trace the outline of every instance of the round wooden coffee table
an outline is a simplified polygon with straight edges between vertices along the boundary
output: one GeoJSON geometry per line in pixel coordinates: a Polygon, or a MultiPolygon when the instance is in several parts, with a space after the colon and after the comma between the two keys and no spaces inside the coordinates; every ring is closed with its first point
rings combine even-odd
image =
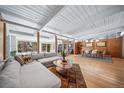
{"type": "Polygon", "coordinates": [[[56,64],[56,71],[62,75],[65,76],[67,75],[67,70],[71,68],[72,67],[72,63],[68,60],[66,64],[63,64],[62,60],[58,60],[53,62],[54,64],[55,66],[56,64]]]}

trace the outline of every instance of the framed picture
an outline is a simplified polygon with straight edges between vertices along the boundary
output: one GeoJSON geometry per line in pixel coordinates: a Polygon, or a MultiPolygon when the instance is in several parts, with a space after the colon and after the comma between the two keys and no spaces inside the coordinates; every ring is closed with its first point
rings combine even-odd
{"type": "Polygon", "coordinates": [[[106,41],[99,41],[101,42],[97,42],[96,45],[98,47],[106,47],[106,41]]]}
{"type": "Polygon", "coordinates": [[[94,45],[91,43],[86,43],[86,47],[92,47],[94,45]]]}
{"type": "Polygon", "coordinates": [[[17,46],[18,48],[18,52],[26,52],[33,51],[37,51],[37,42],[23,41],[18,41],[18,46],[17,46]]]}

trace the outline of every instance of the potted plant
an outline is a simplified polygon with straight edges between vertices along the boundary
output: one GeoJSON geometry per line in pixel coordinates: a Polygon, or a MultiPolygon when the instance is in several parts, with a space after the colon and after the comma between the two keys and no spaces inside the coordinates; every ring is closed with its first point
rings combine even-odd
{"type": "Polygon", "coordinates": [[[14,58],[16,55],[16,50],[10,52],[12,58],[14,58]]]}
{"type": "Polygon", "coordinates": [[[65,51],[61,51],[61,55],[63,58],[62,62],[63,60],[63,62],[67,62],[65,58],[66,56],[66,55],[65,51]]]}

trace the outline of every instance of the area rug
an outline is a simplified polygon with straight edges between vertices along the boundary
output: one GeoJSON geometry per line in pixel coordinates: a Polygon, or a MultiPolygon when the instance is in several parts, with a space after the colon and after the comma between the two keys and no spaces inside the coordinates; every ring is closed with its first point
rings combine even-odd
{"type": "Polygon", "coordinates": [[[84,59],[96,60],[100,62],[107,62],[111,63],[112,62],[112,58],[111,57],[105,58],[98,58],[88,57],[79,55],[75,56],[81,59],[82,59],[86,58],[84,59]]]}
{"type": "Polygon", "coordinates": [[[65,78],[65,76],[63,76],[56,71],[56,66],[49,67],[48,69],[52,72],[58,77],[61,79],[61,88],[86,88],[86,84],[83,76],[80,68],[79,64],[73,64],[72,68],[67,70],[67,74],[65,78]]]}

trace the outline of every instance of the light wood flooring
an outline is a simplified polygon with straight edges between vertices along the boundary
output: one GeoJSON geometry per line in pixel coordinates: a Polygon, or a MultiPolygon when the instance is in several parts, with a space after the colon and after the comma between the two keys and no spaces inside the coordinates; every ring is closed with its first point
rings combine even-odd
{"type": "Polygon", "coordinates": [[[71,55],[66,58],[68,58],[72,59],[74,62],[79,64],[81,68],[84,78],[86,82],[87,87],[90,88],[115,88],[119,87],[124,88],[124,59],[114,58],[111,59],[113,60],[112,63],[106,62],[100,62],[99,60],[95,60],[83,58],[79,58],[75,55],[71,55]]]}

